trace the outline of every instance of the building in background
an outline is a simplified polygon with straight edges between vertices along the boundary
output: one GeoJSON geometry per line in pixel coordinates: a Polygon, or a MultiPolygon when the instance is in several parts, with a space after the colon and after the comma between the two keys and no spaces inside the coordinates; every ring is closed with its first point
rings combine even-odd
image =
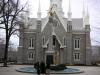
{"type": "Polygon", "coordinates": [[[0,62],[2,62],[4,57],[4,53],[5,47],[4,41],[0,38],[0,62]]]}
{"type": "MultiPolygon", "coordinates": [[[[9,46],[8,49],[8,61],[10,62],[13,61],[11,62],[16,62],[17,60],[17,51],[11,46],[9,46]]],[[[4,40],[0,38],[0,62],[3,62],[4,58],[4,54],[5,46],[5,41],[4,40]]]]}
{"type": "MultiPolygon", "coordinates": [[[[19,47],[18,48],[18,63],[25,63],[30,64],[34,63],[38,61],[44,61],[45,63],[58,64],[78,64],[91,65],[91,56],[92,56],[90,35],[90,27],[89,18],[88,7],[86,11],[84,6],[83,7],[83,14],[82,12],[83,17],[81,18],[72,18],[72,15],[70,2],[69,0],[68,18],[66,18],[64,17],[64,13],[62,7],[62,0],[50,0],[50,8],[48,12],[47,17],[43,18],[41,18],[41,9],[40,4],[39,2],[39,6],[38,10],[37,15],[38,18],[29,18],[29,11],[25,11],[27,12],[22,16],[24,24],[23,23],[20,27],[19,47]]],[[[84,3],[82,4],[84,5],[84,3]]]]}

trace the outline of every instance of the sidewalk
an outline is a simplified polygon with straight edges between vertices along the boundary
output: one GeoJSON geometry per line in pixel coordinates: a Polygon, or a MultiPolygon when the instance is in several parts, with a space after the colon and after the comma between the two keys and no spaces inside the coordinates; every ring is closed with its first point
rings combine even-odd
{"type": "MultiPolygon", "coordinates": [[[[9,67],[0,67],[0,75],[38,75],[36,74],[23,73],[15,71],[15,69],[25,67],[29,67],[30,65],[29,66],[23,65],[9,65],[9,67]]],[[[74,74],[58,74],[61,75],[100,75],[100,67],[96,67],[86,66],[67,66],[70,68],[75,68],[85,71],[84,73],[74,74]]],[[[49,74],[52,75],[59,75],[57,74],[49,74]]]]}

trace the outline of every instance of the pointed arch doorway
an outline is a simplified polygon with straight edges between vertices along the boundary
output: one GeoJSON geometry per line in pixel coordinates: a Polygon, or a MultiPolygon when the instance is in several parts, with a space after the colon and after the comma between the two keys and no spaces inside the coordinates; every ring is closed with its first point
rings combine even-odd
{"type": "Polygon", "coordinates": [[[45,61],[46,63],[55,64],[59,64],[60,62],[60,45],[55,35],[52,35],[52,40],[49,40],[48,44],[47,45],[47,49],[45,53],[46,53],[45,56],[45,61]],[[52,41],[52,42],[51,43],[51,41],[52,41]]]}

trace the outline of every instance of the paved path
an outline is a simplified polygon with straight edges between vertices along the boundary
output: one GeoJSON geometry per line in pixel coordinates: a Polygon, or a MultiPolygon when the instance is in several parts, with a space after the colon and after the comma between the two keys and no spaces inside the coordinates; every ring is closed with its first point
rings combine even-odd
{"type": "MultiPolygon", "coordinates": [[[[61,75],[100,75],[100,67],[86,66],[67,66],[71,68],[76,68],[84,71],[84,73],[76,74],[58,74],[61,75]]],[[[15,69],[24,67],[28,67],[25,65],[10,65],[10,66],[6,68],[7,67],[0,67],[0,75],[38,75],[36,74],[32,74],[26,73],[16,72],[15,69]]],[[[59,75],[57,74],[49,74],[52,75],[59,75]]]]}

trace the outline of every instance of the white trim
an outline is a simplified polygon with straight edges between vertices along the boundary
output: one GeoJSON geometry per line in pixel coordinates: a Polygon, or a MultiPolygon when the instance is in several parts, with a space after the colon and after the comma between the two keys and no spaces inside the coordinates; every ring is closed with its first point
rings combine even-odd
{"type": "Polygon", "coordinates": [[[34,32],[23,32],[28,34],[29,33],[37,33],[33,31],[34,32]]]}
{"type": "MultiPolygon", "coordinates": [[[[60,48],[66,48],[68,46],[60,46],[60,48]]],[[[42,45],[43,48],[47,48],[47,45],[42,45]]]]}
{"type": "Polygon", "coordinates": [[[55,51],[51,50],[47,50],[49,51],[45,51],[45,53],[55,53],[55,51]]]}
{"type": "Polygon", "coordinates": [[[27,49],[34,49],[34,47],[30,47],[27,49]]]}
{"type": "Polygon", "coordinates": [[[58,12],[55,10],[56,13],[59,19],[65,30],[67,33],[67,26],[66,28],[67,24],[65,26],[64,19],[63,21],[62,16],[60,16],[58,12]]]}
{"type": "Polygon", "coordinates": [[[72,34],[86,34],[85,31],[73,31],[72,34]]]}
{"type": "Polygon", "coordinates": [[[42,22],[42,27],[41,32],[42,32],[46,25],[47,25],[49,16],[47,14],[47,17],[43,19],[46,19],[44,20],[46,21],[42,22]]]}
{"type": "Polygon", "coordinates": [[[60,46],[60,48],[66,48],[66,46],[60,46]]]}
{"type": "Polygon", "coordinates": [[[87,34],[85,33],[74,33],[76,32],[72,33],[73,34],[87,34]]]}
{"type": "Polygon", "coordinates": [[[43,48],[47,48],[47,45],[42,45],[43,48]]]}

